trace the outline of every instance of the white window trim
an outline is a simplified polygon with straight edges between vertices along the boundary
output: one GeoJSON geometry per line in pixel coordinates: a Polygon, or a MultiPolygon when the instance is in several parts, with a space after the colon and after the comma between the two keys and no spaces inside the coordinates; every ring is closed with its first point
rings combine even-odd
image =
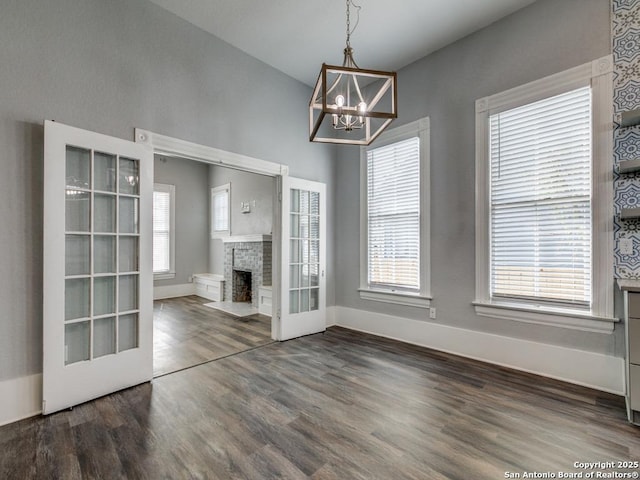
{"type": "Polygon", "coordinates": [[[170,270],[156,273],[154,272],[153,276],[154,280],[162,280],[175,278],[176,273],[175,270],[175,185],[154,183],[154,191],[167,192],[170,196],[170,270]]]}
{"type": "Polygon", "coordinates": [[[217,187],[210,188],[210,235],[211,239],[217,239],[229,237],[231,233],[231,182],[217,187]],[[215,195],[222,191],[228,191],[228,217],[227,222],[228,230],[214,231],[214,210],[213,199],[215,195]]]}
{"type": "Polygon", "coordinates": [[[430,266],[430,197],[429,193],[430,179],[430,119],[426,117],[405,125],[383,132],[378,139],[368,146],[360,147],[360,280],[360,299],[375,301],[422,308],[429,308],[431,303],[430,266]],[[416,293],[382,289],[373,289],[368,286],[368,244],[367,195],[367,151],[371,148],[375,148],[407,139],[419,136],[420,142],[420,292],[416,293]]]}
{"type": "Polygon", "coordinates": [[[476,101],[476,297],[474,303],[477,315],[573,329],[611,333],[617,320],[613,313],[613,179],[612,168],[613,148],[613,58],[609,55],[594,61],[476,101]],[[593,126],[592,191],[593,204],[592,241],[593,255],[592,259],[593,303],[591,311],[552,308],[541,304],[510,301],[499,302],[490,298],[489,233],[489,189],[490,182],[489,167],[488,122],[490,116],[503,111],[589,85],[592,89],[593,126]]]}

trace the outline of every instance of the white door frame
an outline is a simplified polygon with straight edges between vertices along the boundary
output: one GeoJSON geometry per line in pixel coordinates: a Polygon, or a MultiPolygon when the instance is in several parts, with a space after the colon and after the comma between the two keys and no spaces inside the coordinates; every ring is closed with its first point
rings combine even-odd
{"type": "Polygon", "coordinates": [[[288,166],[272,162],[190,142],[148,131],[140,128],[135,128],[135,142],[147,145],[152,148],[154,154],[180,157],[214,165],[222,166],[275,178],[274,201],[274,211],[272,239],[273,250],[272,269],[272,306],[271,335],[273,339],[280,340],[280,314],[281,310],[280,301],[280,294],[282,282],[281,261],[282,250],[281,227],[281,210],[280,206],[282,191],[282,178],[288,175],[288,166]]]}

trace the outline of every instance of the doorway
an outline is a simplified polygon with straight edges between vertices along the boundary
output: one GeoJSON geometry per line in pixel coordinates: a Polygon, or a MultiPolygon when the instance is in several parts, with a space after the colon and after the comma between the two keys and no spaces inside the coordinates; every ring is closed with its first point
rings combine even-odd
{"type": "Polygon", "coordinates": [[[156,154],[154,160],[154,376],[160,376],[271,343],[272,241],[274,218],[274,195],[276,184],[274,177],[181,157],[156,154]]]}

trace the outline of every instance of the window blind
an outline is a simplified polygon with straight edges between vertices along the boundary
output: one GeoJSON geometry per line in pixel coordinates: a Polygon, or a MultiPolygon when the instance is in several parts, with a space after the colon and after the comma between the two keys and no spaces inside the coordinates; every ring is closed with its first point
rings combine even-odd
{"type": "Polygon", "coordinates": [[[368,150],[367,155],[368,257],[368,282],[371,287],[393,288],[409,290],[419,290],[420,284],[420,145],[418,136],[388,145],[368,150]]]}
{"type": "Polygon", "coordinates": [[[213,232],[220,232],[229,230],[229,197],[228,190],[224,190],[213,193],[213,232]]]}
{"type": "Polygon", "coordinates": [[[591,89],[586,87],[490,116],[491,200],[491,294],[495,297],[527,298],[545,302],[590,305],[591,294],[591,89]]]}
{"type": "Polygon", "coordinates": [[[171,196],[169,191],[154,191],[153,196],[153,273],[164,272],[169,272],[171,267],[170,262],[170,235],[171,221],[170,216],[171,196]]]}

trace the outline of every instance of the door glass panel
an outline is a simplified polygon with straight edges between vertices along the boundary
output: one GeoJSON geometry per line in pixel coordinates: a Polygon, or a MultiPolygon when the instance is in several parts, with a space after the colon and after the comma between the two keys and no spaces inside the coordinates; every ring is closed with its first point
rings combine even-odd
{"type": "Polygon", "coordinates": [[[115,233],[116,229],[116,205],[115,196],[102,194],[94,194],[94,231],[101,233],[115,233]]]}
{"type": "Polygon", "coordinates": [[[300,269],[299,265],[290,265],[290,288],[298,288],[299,286],[300,278],[299,273],[300,275],[300,269]]]}
{"type": "Polygon", "coordinates": [[[115,317],[109,317],[94,320],[93,357],[96,358],[116,352],[116,328],[115,317]]]}
{"type": "Polygon", "coordinates": [[[317,216],[312,216],[308,218],[310,222],[309,237],[312,239],[319,239],[319,217],[317,216]]]}
{"type": "Polygon", "coordinates": [[[301,249],[301,263],[305,263],[305,264],[309,263],[309,240],[302,240],[300,241],[301,249]]]}
{"type": "Polygon", "coordinates": [[[309,266],[307,265],[302,265],[301,268],[301,287],[308,287],[309,285],[309,266]]]}
{"type": "Polygon", "coordinates": [[[90,189],[91,154],[90,150],[83,149],[71,146],[66,146],[66,185],[69,187],[73,187],[83,189],[90,189]]]}
{"type": "Polygon", "coordinates": [[[309,242],[309,263],[319,263],[319,241],[317,240],[313,240],[309,242]]]}
{"type": "Polygon", "coordinates": [[[65,199],[65,228],[67,232],[90,232],[90,210],[91,206],[90,201],[90,194],[76,190],[67,189],[65,199]]]}
{"type": "Polygon", "coordinates": [[[115,180],[116,178],[116,159],[115,155],[107,154],[108,153],[94,152],[94,189],[100,191],[115,192],[116,188],[115,180]]]}
{"type": "Polygon", "coordinates": [[[290,263],[300,263],[301,259],[300,251],[301,249],[300,244],[300,240],[291,240],[290,243],[290,263]]]}
{"type": "Polygon", "coordinates": [[[138,347],[138,314],[130,314],[119,316],[118,341],[120,352],[138,347]]]}
{"type": "Polygon", "coordinates": [[[298,313],[299,313],[299,308],[298,301],[299,297],[297,289],[293,290],[290,290],[289,295],[289,313],[293,314],[298,313]]]}
{"type": "Polygon", "coordinates": [[[309,236],[309,216],[305,215],[301,215],[300,218],[300,233],[299,237],[302,238],[308,238],[309,236]]]}
{"type": "Polygon", "coordinates": [[[309,310],[309,289],[301,289],[300,292],[300,312],[308,312],[309,310]]]}
{"type": "Polygon", "coordinates": [[[311,290],[310,288],[309,310],[314,311],[319,309],[319,288],[312,288],[311,290]]]}
{"type": "Polygon", "coordinates": [[[291,205],[290,209],[292,213],[296,213],[300,212],[300,198],[299,200],[300,191],[296,189],[291,189],[290,200],[290,205],[291,205]]]}
{"type": "Polygon", "coordinates": [[[292,238],[296,238],[300,237],[300,227],[299,223],[300,215],[296,214],[291,214],[290,217],[290,235],[292,238]]]}
{"type": "Polygon", "coordinates": [[[88,321],[65,325],[65,366],[77,362],[89,360],[90,348],[90,322],[88,321]]]}
{"type": "Polygon", "coordinates": [[[138,271],[138,241],[137,237],[131,237],[119,236],[119,272],[133,272],[138,271]]]}
{"type": "Polygon", "coordinates": [[[78,275],[90,275],[90,241],[91,237],[88,235],[65,235],[65,275],[69,276],[78,275]]]}
{"type": "Polygon", "coordinates": [[[94,303],[93,314],[96,316],[115,313],[115,276],[110,276],[106,277],[100,277],[94,278],[94,303]]]}
{"type": "Polygon", "coordinates": [[[319,215],[320,194],[317,192],[310,192],[310,214],[315,215],[319,215]]]}
{"type": "Polygon", "coordinates": [[[88,278],[65,279],[65,320],[69,320],[89,317],[90,313],[90,279],[88,278]]]}
{"type": "Polygon", "coordinates": [[[138,160],[121,157],[119,163],[119,186],[121,194],[139,195],[139,164],[138,160]]]}
{"type": "Polygon", "coordinates": [[[120,233],[132,233],[130,234],[138,233],[138,219],[139,211],[138,213],[139,200],[138,198],[126,197],[119,197],[119,229],[120,233]]]}
{"type": "Polygon", "coordinates": [[[115,245],[115,236],[94,236],[94,273],[115,273],[116,248],[115,245]]]}
{"type": "Polygon", "coordinates": [[[315,264],[317,265],[309,265],[309,277],[310,285],[311,287],[315,287],[319,286],[319,265],[315,264]]]}
{"type": "Polygon", "coordinates": [[[138,309],[137,287],[138,283],[138,275],[126,275],[119,277],[119,305],[118,312],[124,312],[138,309]]]}
{"type": "Polygon", "coordinates": [[[300,190],[300,213],[303,214],[308,214],[309,212],[309,191],[304,190],[300,190]]]}

